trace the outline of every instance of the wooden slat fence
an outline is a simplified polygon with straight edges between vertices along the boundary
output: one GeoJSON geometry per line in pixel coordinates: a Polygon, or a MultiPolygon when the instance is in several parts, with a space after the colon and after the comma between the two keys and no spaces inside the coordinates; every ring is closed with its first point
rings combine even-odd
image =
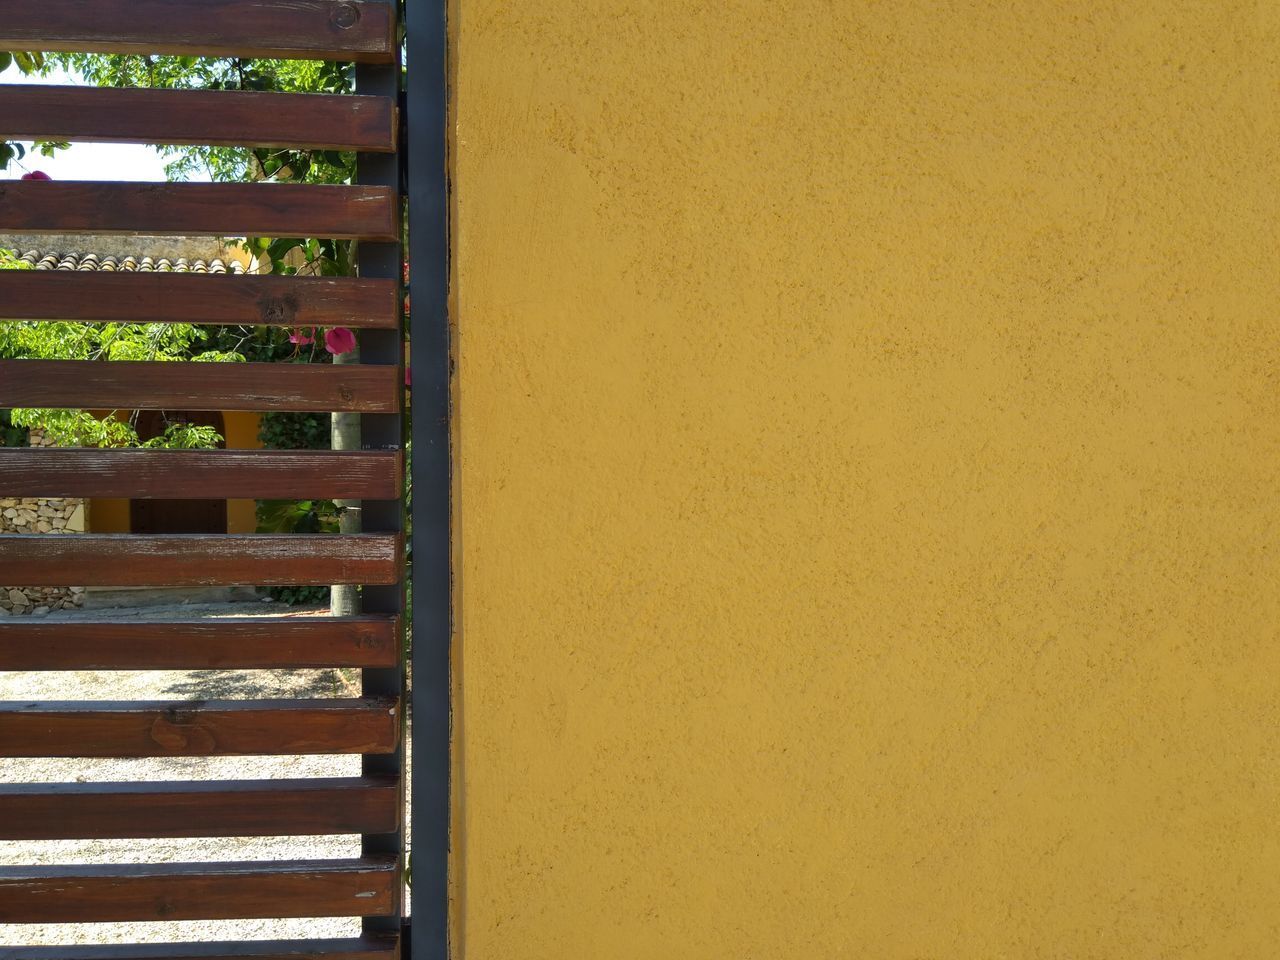
{"type": "Polygon", "coordinates": [[[397,283],[390,279],[242,276],[234,283],[209,283],[207,277],[188,274],[123,274],[58,271],[0,271],[0,299],[6,319],[145,323],[172,320],[174,303],[181,302],[186,322],[205,324],[252,324],[292,327],[344,325],[351,328],[398,329],[397,283]]]}
{"type": "Polygon", "coordinates": [[[362,774],[312,779],[100,783],[0,784],[0,841],[359,834],[364,853],[350,860],[0,867],[0,924],[39,924],[323,917],[361,918],[364,933],[349,938],[144,945],[0,944],[0,960],[151,960],[189,958],[398,960],[404,867],[403,460],[399,445],[404,376],[401,337],[396,4],[377,0],[11,0],[0,17],[0,49],[323,59],[363,63],[359,96],[9,86],[0,138],[317,148],[361,151],[361,181],[353,185],[0,182],[0,233],[55,233],[298,236],[362,240],[361,278],[339,278],[6,271],[0,274],[0,319],[350,327],[362,331],[364,362],[347,365],[0,360],[0,406],[135,410],[351,411],[370,415],[370,448],[359,452],[0,449],[0,496],[44,497],[336,499],[367,501],[365,533],[345,535],[0,535],[0,585],[13,586],[363,585],[367,612],[353,617],[269,617],[149,621],[0,619],[0,671],[35,671],[54,679],[69,671],[357,668],[364,689],[337,699],[0,703],[0,758],[101,758],[359,754],[362,774]]]}
{"type": "Polygon", "coordinates": [[[389,64],[394,61],[396,26],[394,6],[368,0],[145,0],[6,0],[5,16],[0,24],[0,49],[262,58],[339,60],[389,64]]]}
{"type": "Polygon", "coordinates": [[[251,183],[184,183],[178,184],[19,181],[0,183],[0,223],[13,232],[58,234],[72,232],[132,235],[295,236],[396,241],[399,236],[397,193],[385,187],[251,183]]]}

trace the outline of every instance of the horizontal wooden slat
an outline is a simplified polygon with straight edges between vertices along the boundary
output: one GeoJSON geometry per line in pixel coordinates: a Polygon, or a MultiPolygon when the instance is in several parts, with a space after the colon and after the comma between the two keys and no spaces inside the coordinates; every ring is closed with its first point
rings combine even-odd
{"type": "Polygon", "coordinates": [[[361,938],[276,941],[200,942],[180,943],[87,945],[79,946],[0,947],[0,960],[320,960],[325,957],[334,960],[398,960],[400,953],[398,938],[362,937],[361,938]]]}
{"type": "Polygon", "coordinates": [[[346,238],[393,242],[399,239],[396,193],[387,187],[258,183],[138,183],[17,180],[0,183],[0,233],[7,231],[38,234],[87,233],[137,235],[166,234],[189,235],[346,238]]]}
{"type": "Polygon", "coordinates": [[[398,903],[398,868],[395,859],[378,857],[359,860],[325,860],[278,863],[233,863],[36,867],[0,867],[0,923],[35,923],[276,918],[283,917],[380,916],[395,914],[398,903]]]}
{"type": "Polygon", "coordinates": [[[161,322],[297,327],[344,326],[355,328],[398,329],[399,323],[396,283],[385,279],[143,273],[112,273],[51,270],[0,270],[0,320],[54,320],[140,323],[161,322]]]}
{"type": "Polygon", "coordinates": [[[219,618],[179,621],[98,620],[50,620],[11,617],[0,619],[0,671],[272,669],[290,669],[336,667],[395,667],[399,661],[401,641],[397,618],[366,615],[353,617],[271,617],[219,618]]]}
{"type": "Polygon", "coordinates": [[[320,960],[325,957],[334,960],[399,960],[399,941],[395,938],[361,937],[363,938],[277,941],[199,942],[183,943],[86,945],[78,946],[0,947],[0,960],[320,960]]]}
{"type": "Polygon", "coordinates": [[[398,734],[398,705],[390,699],[327,700],[284,700],[171,702],[136,701],[0,703],[0,756],[22,758],[45,757],[134,757],[387,753],[395,750],[398,734]]]}
{"type": "Polygon", "coordinates": [[[0,840],[219,837],[393,833],[399,826],[399,786],[393,778],[315,779],[269,781],[33,784],[0,785],[0,840]]]}
{"type": "Polygon", "coordinates": [[[201,942],[183,943],[87,945],[79,946],[0,947],[0,960],[320,960],[325,957],[334,960],[399,960],[399,941],[395,938],[363,938],[278,941],[201,942]]]}
{"type": "Polygon", "coordinates": [[[175,144],[198,144],[264,147],[300,147],[337,150],[393,152],[396,145],[396,105],[388,97],[231,91],[212,91],[11,85],[5,87],[5,110],[0,116],[0,139],[175,144]]]}
{"type": "Polygon", "coordinates": [[[400,537],[392,534],[335,535],[144,535],[109,534],[40,535],[0,534],[0,584],[11,586],[175,586],[380,584],[396,584],[403,569],[400,537]]]}
{"type": "Polygon", "coordinates": [[[319,59],[390,63],[394,53],[394,5],[338,0],[6,0],[0,24],[0,49],[116,53],[163,53],[194,56],[319,59]]]}
{"type": "Polygon", "coordinates": [[[371,413],[397,413],[403,388],[398,367],[363,364],[126,362],[122,361],[0,360],[0,409],[19,407],[86,409],[161,410],[344,411],[371,413]]]}
{"type": "Polygon", "coordinates": [[[20,448],[0,448],[0,489],[7,497],[108,497],[142,499],[204,499],[214,495],[221,498],[298,499],[314,498],[388,500],[399,497],[401,461],[400,451],[217,450],[179,450],[20,448]]]}

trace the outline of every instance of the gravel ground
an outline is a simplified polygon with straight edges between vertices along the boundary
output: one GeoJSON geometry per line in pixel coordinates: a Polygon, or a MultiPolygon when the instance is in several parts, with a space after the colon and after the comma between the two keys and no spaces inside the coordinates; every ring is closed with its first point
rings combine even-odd
{"type": "MultiPolygon", "coordinates": [[[[136,671],[45,673],[0,672],[0,700],[252,699],[270,697],[358,697],[359,681],[356,671],[231,671],[151,672],[136,671]]],[[[351,858],[359,855],[359,838],[352,836],[89,841],[0,841],[0,866],[158,862],[189,862],[351,858]]],[[[272,779],[359,775],[360,759],[352,756],[293,756],[137,759],[0,759],[0,783],[139,781],[205,779],[272,779]]],[[[58,925],[0,925],[0,944],[16,945],[333,937],[357,935],[360,921],[352,919],[302,919],[294,920],[211,921],[58,925]]],[[[202,606],[190,605],[51,613],[46,619],[158,619],[281,614],[284,610],[263,604],[223,604],[202,606]]],[[[324,611],[292,609],[287,616],[318,616],[324,611]]]]}

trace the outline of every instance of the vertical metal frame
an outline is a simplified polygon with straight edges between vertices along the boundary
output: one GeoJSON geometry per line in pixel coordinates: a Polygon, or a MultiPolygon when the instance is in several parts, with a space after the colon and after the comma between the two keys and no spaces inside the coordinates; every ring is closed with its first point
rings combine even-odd
{"type": "Polygon", "coordinates": [[[448,70],[447,51],[447,0],[405,0],[408,41],[405,108],[407,132],[406,151],[411,289],[412,448],[412,509],[413,595],[412,662],[413,812],[412,835],[413,869],[410,950],[411,960],[446,960],[449,954],[449,896],[451,685],[452,592],[451,577],[450,333],[448,312],[449,246],[447,155],[448,70]]]}
{"type": "MultiPolygon", "coordinates": [[[[356,265],[360,276],[392,279],[399,283],[403,275],[403,251],[401,243],[358,243],[356,265]]],[[[407,432],[404,412],[386,415],[361,415],[361,444],[364,449],[404,449],[407,432]]],[[[404,367],[403,331],[399,328],[392,330],[362,330],[359,335],[361,363],[404,367]]],[[[402,73],[399,55],[391,64],[359,64],[356,68],[356,94],[388,97],[399,103],[402,73]]],[[[355,182],[402,190],[400,154],[358,153],[355,182]]],[[[390,501],[366,501],[361,505],[363,532],[404,533],[406,522],[405,499],[390,501]]],[[[398,585],[361,587],[361,607],[364,612],[403,616],[406,608],[405,581],[403,574],[398,585]]],[[[406,676],[403,660],[396,668],[362,670],[362,695],[396,697],[405,704],[406,676]]],[[[362,771],[365,776],[395,777],[401,784],[401,810],[405,810],[405,747],[402,727],[401,746],[394,754],[363,756],[362,771]]],[[[403,824],[396,834],[362,836],[362,855],[392,855],[404,865],[405,835],[403,824]]],[[[405,905],[401,904],[396,917],[366,918],[362,923],[365,934],[389,937],[400,936],[405,905]]],[[[389,4],[398,11],[398,0],[369,0],[389,4]]]]}

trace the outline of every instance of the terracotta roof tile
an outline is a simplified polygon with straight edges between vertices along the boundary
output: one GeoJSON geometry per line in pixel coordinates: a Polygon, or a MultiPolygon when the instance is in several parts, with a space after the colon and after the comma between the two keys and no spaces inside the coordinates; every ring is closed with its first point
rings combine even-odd
{"type": "Polygon", "coordinates": [[[97,272],[162,272],[241,275],[247,272],[239,261],[225,261],[220,258],[208,259],[190,259],[183,257],[171,259],[167,257],[102,256],[94,253],[61,253],[54,251],[27,250],[19,259],[40,270],[86,271],[97,272]]]}

